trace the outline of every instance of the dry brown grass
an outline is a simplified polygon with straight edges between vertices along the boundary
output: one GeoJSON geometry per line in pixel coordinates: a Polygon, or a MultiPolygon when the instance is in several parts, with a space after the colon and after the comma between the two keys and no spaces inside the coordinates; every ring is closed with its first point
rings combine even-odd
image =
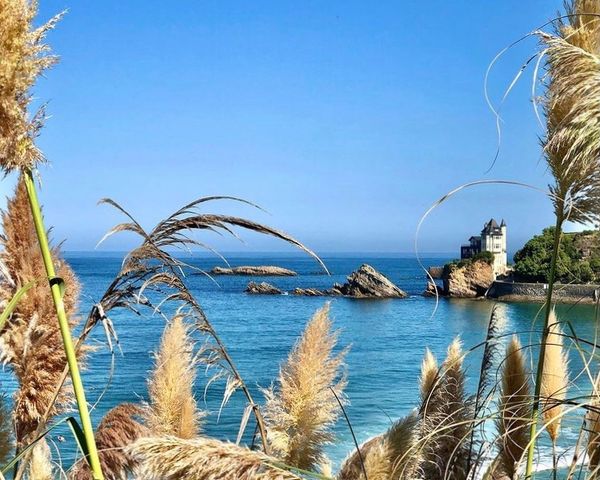
{"type": "Polygon", "coordinates": [[[301,480],[298,476],[276,467],[277,461],[259,452],[250,450],[233,444],[207,438],[199,438],[191,440],[178,439],[174,437],[153,438],[139,439],[129,450],[139,463],[137,475],[145,480],[214,480],[218,479],[229,480],[301,480]]]}
{"type": "Polygon", "coordinates": [[[514,335],[507,347],[502,373],[502,380],[499,404],[499,417],[496,423],[499,436],[499,452],[497,464],[494,474],[494,478],[505,476],[509,478],[515,478],[519,465],[529,442],[529,419],[531,399],[531,391],[529,377],[526,367],[526,361],[518,338],[514,335]]]}
{"type": "Polygon", "coordinates": [[[0,0],[0,166],[5,173],[16,168],[33,168],[44,157],[35,144],[34,141],[44,121],[44,109],[41,109],[30,119],[27,110],[32,100],[30,90],[41,73],[56,62],[56,57],[49,54],[49,47],[44,44],[44,38],[48,31],[52,29],[60,17],[55,17],[39,28],[32,28],[33,19],[37,14],[37,2],[26,0],[0,0]]]}
{"type": "Polygon", "coordinates": [[[419,382],[421,401],[424,411],[425,409],[426,412],[430,397],[433,393],[439,378],[439,367],[436,359],[430,350],[427,348],[421,366],[421,373],[419,382]]]}
{"type": "Polygon", "coordinates": [[[425,477],[429,480],[447,479],[462,480],[467,478],[467,467],[469,463],[469,442],[472,425],[472,399],[466,394],[463,367],[463,360],[462,343],[457,337],[448,348],[447,356],[441,367],[441,376],[428,400],[426,408],[422,408],[423,414],[421,433],[421,448],[423,456],[422,470],[425,477]]]}
{"type": "Polygon", "coordinates": [[[353,479],[360,480],[389,480],[390,478],[392,467],[390,446],[385,436],[377,437],[367,450],[365,448],[364,463],[365,471],[367,476],[366,478],[361,468],[358,469],[359,475],[352,477],[353,479]]]}
{"type": "MultiPolygon", "coordinates": [[[[359,447],[368,479],[377,478],[387,479],[392,478],[396,480],[418,478],[420,463],[420,454],[417,447],[418,425],[418,416],[410,415],[394,423],[394,424],[386,433],[372,438],[359,447]]],[[[353,451],[343,463],[337,478],[341,480],[356,480],[365,478],[360,458],[357,451],[353,451]]]]}
{"type": "Polygon", "coordinates": [[[307,470],[314,469],[324,461],[323,447],[334,439],[331,430],[340,413],[340,408],[331,390],[332,387],[341,399],[346,382],[344,368],[344,359],[345,351],[335,355],[333,351],[337,341],[337,332],[332,331],[332,325],[329,315],[329,304],[315,313],[281,369],[276,386],[265,390],[266,403],[264,413],[268,433],[267,438],[273,455],[290,465],[307,470]]]}
{"type": "Polygon", "coordinates": [[[600,61],[599,55],[600,19],[583,13],[598,13],[600,9],[597,1],[587,0],[575,0],[570,6],[571,19],[559,29],[559,35],[540,34],[546,45],[548,80],[545,98],[545,107],[547,122],[547,133],[543,143],[548,165],[556,183],[551,188],[557,217],[561,219],[566,217],[575,222],[594,222],[600,218],[600,61]]]}
{"type": "Polygon", "coordinates": [[[561,327],[557,320],[554,310],[552,310],[549,320],[547,343],[544,358],[544,369],[542,377],[541,389],[542,409],[542,417],[551,440],[555,442],[558,437],[562,418],[562,414],[564,407],[563,403],[566,397],[569,380],[568,369],[568,356],[563,347],[563,335],[561,327]]]}
{"type": "Polygon", "coordinates": [[[591,53],[598,55],[600,54],[600,23],[600,3],[596,0],[575,0],[567,5],[566,12],[570,16],[566,22],[562,22],[559,28],[560,35],[571,44],[591,53]]]}
{"type": "MultiPolygon", "coordinates": [[[[66,363],[61,336],[35,232],[24,183],[20,180],[14,197],[9,200],[7,209],[2,215],[4,234],[1,239],[0,263],[3,273],[0,283],[0,301],[6,303],[20,287],[32,281],[36,282],[21,300],[0,333],[0,356],[3,363],[10,365],[15,374],[19,386],[14,397],[13,415],[17,445],[22,446],[30,440],[47,408],[51,406],[54,393],[66,363]]],[[[72,270],[60,257],[59,249],[55,249],[53,253],[58,275],[63,278],[67,286],[64,298],[65,309],[72,327],[76,325],[78,319],[76,315],[79,292],[79,284],[72,270]]],[[[65,409],[71,399],[69,388],[64,388],[57,403],[50,410],[52,416],[65,409]]]]}
{"type": "Polygon", "coordinates": [[[156,436],[173,436],[185,439],[193,438],[199,434],[203,414],[198,410],[193,391],[196,374],[196,363],[194,359],[193,344],[190,334],[190,326],[186,324],[183,316],[177,314],[165,328],[159,349],[155,356],[155,366],[148,383],[149,399],[149,405],[145,417],[145,421],[152,434],[156,436]]]}
{"type": "MultiPolygon", "coordinates": [[[[135,461],[126,449],[138,439],[149,434],[148,429],[135,419],[141,416],[143,410],[138,405],[124,403],[110,410],[104,417],[97,428],[95,436],[103,473],[108,480],[127,480],[129,474],[133,472],[135,461]]],[[[86,462],[79,460],[68,474],[69,480],[93,480],[91,472],[86,462]]]]}
{"type": "Polygon", "coordinates": [[[42,439],[32,448],[27,470],[27,478],[30,480],[52,480],[54,477],[53,466],[51,460],[52,455],[49,447],[45,439],[42,439]]]}
{"type": "Polygon", "coordinates": [[[600,388],[600,375],[596,380],[593,390],[591,399],[588,411],[586,415],[586,426],[588,433],[587,451],[588,459],[588,468],[590,472],[590,479],[597,479],[600,475],[600,388]]]}

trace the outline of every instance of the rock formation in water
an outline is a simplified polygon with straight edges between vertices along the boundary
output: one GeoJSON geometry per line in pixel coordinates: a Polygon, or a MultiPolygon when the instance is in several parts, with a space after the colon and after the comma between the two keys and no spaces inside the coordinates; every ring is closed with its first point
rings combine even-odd
{"type": "Polygon", "coordinates": [[[359,269],[348,276],[346,282],[342,285],[334,285],[332,290],[339,291],[341,295],[357,298],[403,298],[409,296],[394,284],[382,274],[376,271],[371,265],[363,264],[359,269]]]}
{"type": "Polygon", "coordinates": [[[264,294],[275,295],[282,294],[282,291],[276,287],[266,282],[257,283],[255,282],[249,282],[245,291],[246,293],[253,294],[264,294]]]}
{"type": "Polygon", "coordinates": [[[276,266],[241,266],[230,268],[220,267],[214,267],[210,272],[211,275],[228,275],[251,276],[294,276],[298,274],[294,271],[276,266]]]}
{"type": "Polygon", "coordinates": [[[444,289],[438,285],[428,280],[426,289],[423,293],[424,296],[436,297],[437,296],[444,296],[445,294],[444,289]]]}
{"type": "Polygon", "coordinates": [[[311,288],[297,288],[292,291],[292,295],[317,296],[343,296],[355,298],[404,298],[408,296],[406,293],[395,285],[388,279],[369,265],[363,264],[358,270],[352,273],[347,277],[347,281],[342,285],[336,283],[330,289],[322,290],[311,288]]]}
{"type": "Polygon", "coordinates": [[[445,266],[443,276],[443,295],[450,297],[461,298],[474,298],[484,296],[494,281],[494,275],[492,266],[485,261],[481,260],[474,261],[462,262],[455,264],[452,263],[445,266]]]}
{"type": "Polygon", "coordinates": [[[428,268],[428,272],[432,279],[441,279],[443,275],[444,270],[444,266],[431,266],[428,268]]]}

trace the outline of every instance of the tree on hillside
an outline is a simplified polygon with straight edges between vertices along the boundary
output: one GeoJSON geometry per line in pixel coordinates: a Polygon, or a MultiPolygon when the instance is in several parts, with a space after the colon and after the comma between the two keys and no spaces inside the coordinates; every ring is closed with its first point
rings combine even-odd
{"type": "MultiPolygon", "coordinates": [[[[595,232],[583,232],[572,234],[563,234],[557,262],[557,280],[564,283],[587,283],[600,280],[600,257],[597,251],[593,251],[590,256],[584,256],[578,247],[580,236],[595,236],[595,232]]],[[[514,274],[520,280],[534,282],[547,282],[550,269],[550,262],[553,245],[554,227],[543,229],[542,234],[535,236],[524,245],[514,256],[514,274]]]]}

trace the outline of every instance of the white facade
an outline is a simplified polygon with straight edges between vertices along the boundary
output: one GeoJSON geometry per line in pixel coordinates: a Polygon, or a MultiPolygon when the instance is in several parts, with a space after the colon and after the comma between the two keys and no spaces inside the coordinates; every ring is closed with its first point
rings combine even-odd
{"type": "Polygon", "coordinates": [[[494,219],[492,219],[487,223],[485,224],[481,234],[481,251],[488,251],[494,254],[494,259],[493,268],[496,275],[505,273],[507,265],[507,228],[504,219],[499,227],[494,219]]]}
{"type": "Polygon", "coordinates": [[[466,259],[471,258],[480,252],[487,251],[493,253],[494,257],[493,266],[494,274],[498,275],[506,273],[507,267],[507,227],[504,219],[499,226],[493,217],[490,221],[485,223],[480,236],[474,236],[469,239],[469,243],[461,246],[461,259],[466,259]]]}

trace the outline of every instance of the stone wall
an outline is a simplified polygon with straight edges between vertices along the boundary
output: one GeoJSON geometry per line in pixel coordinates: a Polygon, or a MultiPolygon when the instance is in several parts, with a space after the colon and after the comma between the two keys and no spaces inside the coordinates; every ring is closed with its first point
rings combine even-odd
{"type": "MultiPolygon", "coordinates": [[[[547,290],[547,284],[539,283],[523,283],[517,282],[495,281],[487,292],[487,297],[505,301],[545,301],[547,290]]],[[[554,300],[558,302],[571,303],[579,302],[586,303],[595,303],[598,299],[600,295],[600,285],[580,285],[556,284],[553,294],[554,300]]]]}

